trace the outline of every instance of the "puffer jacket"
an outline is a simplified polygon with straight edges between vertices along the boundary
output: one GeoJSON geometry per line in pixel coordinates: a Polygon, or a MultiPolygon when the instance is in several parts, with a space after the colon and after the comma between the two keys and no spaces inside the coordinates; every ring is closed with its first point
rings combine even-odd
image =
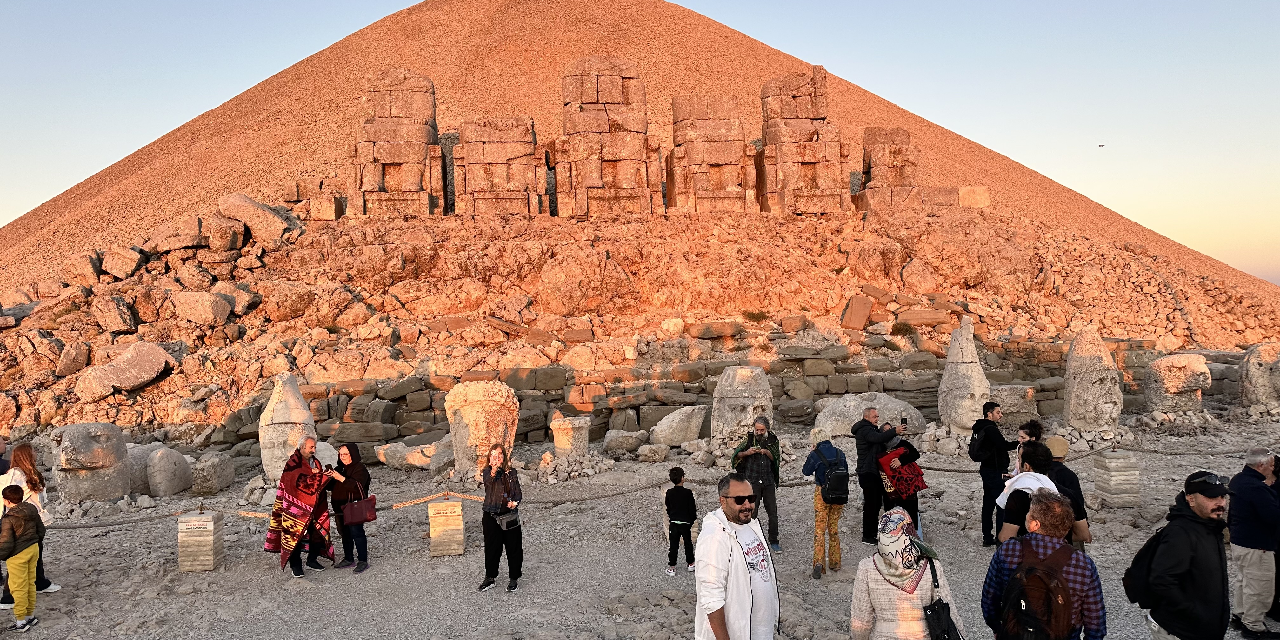
{"type": "MultiPolygon", "coordinates": [[[[750,640],[752,597],[750,570],[747,566],[744,552],[722,509],[716,508],[704,516],[695,549],[696,566],[695,575],[697,602],[694,619],[695,640],[716,640],[708,618],[709,613],[724,608],[730,640],[750,640]]],[[[753,518],[749,525],[762,542],[766,540],[758,519],[753,518]]],[[[770,555],[769,564],[775,566],[770,555]]]]}
{"type": "Polygon", "coordinates": [[[0,518],[0,561],[8,559],[34,545],[42,542],[45,536],[45,526],[37,509],[29,503],[23,502],[8,509],[6,514],[0,518]]]}
{"type": "Polygon", "coordinates": [[[1160,543],[1150,567],[1149,586],[1158,603],[1150,612],[1151,618],[1170,634],[1182,640],[1221,640],[1225,636],[1230,614],[1227,561],[1223,536],[1224,522],[1200,517],[1191,508],[1184,493],[1179,493],[1166,518],[1169,524],[1165,526],[1160,543]]]}

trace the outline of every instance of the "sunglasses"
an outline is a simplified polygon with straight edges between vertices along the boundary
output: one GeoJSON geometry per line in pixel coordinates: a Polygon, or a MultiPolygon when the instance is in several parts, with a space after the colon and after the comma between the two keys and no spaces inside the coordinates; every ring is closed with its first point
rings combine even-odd
{"type": "Polygon", "coordinates": [[[747,502],[754,504],[756,503],[758,498],[755,494],[747,494],[749,495],[737,496],[721,496],[721,499],[727,499],[732,500],[735,504],[740,506],[747,502]]]}
{"type": "Polygon", "coordinates": [[[1202,483],[1214,485],[1224,485],[1226,484],[1221,477],[1213,473],[1209,473],[1192,481],[1194,483],[1202,483]]]}

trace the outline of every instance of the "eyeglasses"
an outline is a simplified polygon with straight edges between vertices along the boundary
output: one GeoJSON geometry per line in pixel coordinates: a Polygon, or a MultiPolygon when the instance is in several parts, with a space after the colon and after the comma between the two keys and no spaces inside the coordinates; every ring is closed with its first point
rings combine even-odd
{"type": "Polygon", "coordinates": [[[754,504],[756,503],[758,498],[755,494],[747,494],[749,495],[737,496],[721,496],[721,499],[727,499],[732,500],[735,504],[740,506],[747,502],[754,504]]]}

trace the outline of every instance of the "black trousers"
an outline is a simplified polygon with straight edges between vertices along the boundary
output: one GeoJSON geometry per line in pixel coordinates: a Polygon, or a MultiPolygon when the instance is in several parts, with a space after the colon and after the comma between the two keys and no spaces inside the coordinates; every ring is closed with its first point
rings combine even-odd
{"type": "Polygon", "coordinates": [[[522,576],[523,552],[521,526],[517,526],[507,530],[502,529],[491,514],[485,513],[482,518],[482,523],[485,557],[486,580],[496,579],[498,575],[500,562],[504,548],[507,554],[508,572],[510,579],[517,580],[522,576]]]}
{"type": "Polygon", "coordinates": [[[993,539],[998,535],[1003,522],[1003,511],[997,507],[996,500],[1004,490],[1005,482],[1002,471],[996,470],[980,470],[983,489],[983,499],[981,515],[982,531],[984,539],[993,539]],[[993,527],[993,515],[994,517],[994,530],[993,527]]]}
{"type": "Polygon", "coordinates": [[[758,481],[752,481],[753,491],[758,498],[756,515],[759,519],[762,508],[769,518],[767,532],[770,544],[779,544],[779,526],[777,513],[776,488],[773,483],[758,481]]]}
{"type": "Polygon", "coordinates": [[[905,498],[900,498],[893,494],[886,494],[885,499],[885,511],[898,507],[902,507],[909,514],[918,534],[919,530],[919,509],[918,494],[913,494],[905,498]]]}
{"type": "Polygon", "coordinates": [[[871,473],[858,473],[858,479],[859,485],[862,490],[864,506],[862,524],[862,537],[863,541],[872,540],[877,540],[878,523],[881,509],[885,502],[885,494],[883,482],[878,472],[871,473]]]}
{"type": "Polygon", "coordinates": [[[335,513],[335,518],[344,553],[343,558],[347,560],[355,559],[361,562],[367,562],[368,557],[367,550],[367,539],[364,529],[364,523],[349,525],[345,524],[340,510],[335,513]],[[354,551],[356,555],[352,556],[354,551]]]}
{"type": "MultiPolygon", "coordinates": [[[[36,569],[35,587],[38,592],[50,586],[51,582],[45,575],[43,561],[43,553],[46,545],[45,541],[41,541],[39,548],[39,552],[36,569]]],[[[14,600],[6,579],[3,584],[3,591],[0,597],[0,604],[13,604],[14,600]]]]}
{"type": "Polygon", "coordinates": [[[687,564],[693,565],[694,561],[694,547],[691,534],[692,524],[683,524],[671,523],[669,526],[669,566],[674,567],[678,558],[679,552],[680,540],[684,541],[685,556],[687,564]]]}
{"type": "MultiPolygon", "coordinates": [[[[296,572],[301,571],[303,566],[302,558],[301,557],[303,545],[301,539],[295,548],[289,558],[289,566],[296,572]]],[[[316,545],[312,545],[308,553],[307,564],[316,563],[321,552],[316,545]]]]}

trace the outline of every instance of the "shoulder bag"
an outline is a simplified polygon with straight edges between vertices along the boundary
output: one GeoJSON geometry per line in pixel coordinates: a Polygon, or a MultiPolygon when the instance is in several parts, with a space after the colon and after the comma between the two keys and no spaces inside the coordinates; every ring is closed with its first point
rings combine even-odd
{"type": "MultiPolygon", "coordinates": [[[[520,526],[518,507],[505,513],[497,514],[492,515],[495,521],[502,530],[509,530],[520,526]]],[[[513,470],[507,469],[504,473],[504,490],[502,498],[504,506],[509,498],[511,490],[511,485],[510,474],[515,473],[513,470]]]]}
{"type": "Polygon", "coordinates": [[[344,525],[353,525],[376,521],[376,495],[368,495],[364,488],[358,484],[366,498],[347,503],[342,506],[342,517],[344,525]]]}
{"type": "Polygon", "coordinates": [[[923,613],[930,640],[964,640],[957,628],[951,615],[951,605],[936,595],[939,584],[936,570],[933,559],[928,559],[932,581],[932,587],[931,594],[934,598],[931,603],[923,608],[923,613]]]}

